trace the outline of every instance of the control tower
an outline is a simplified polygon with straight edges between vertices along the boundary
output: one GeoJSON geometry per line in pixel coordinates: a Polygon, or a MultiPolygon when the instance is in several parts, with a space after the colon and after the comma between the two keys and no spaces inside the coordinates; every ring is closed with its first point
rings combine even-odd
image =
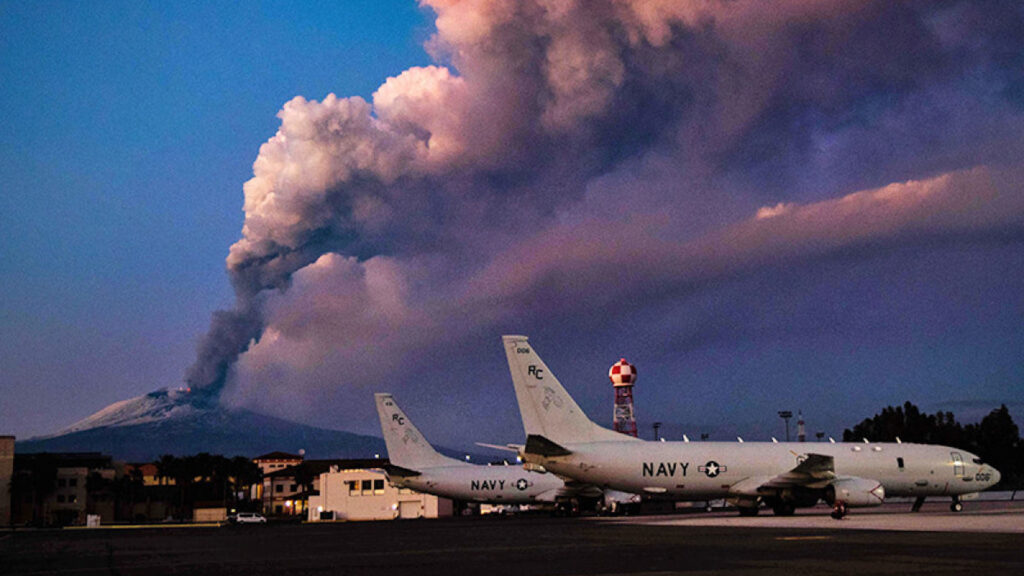
{"type": "Polygon", "coordinates": [[[633,390],[637,375],[637,369],[623,358],[609,369],[609,377],[613,385],[615,392],[613,419],[613,427],[615,431],[634,437],[638,436],[633,397],[633,390]]]}

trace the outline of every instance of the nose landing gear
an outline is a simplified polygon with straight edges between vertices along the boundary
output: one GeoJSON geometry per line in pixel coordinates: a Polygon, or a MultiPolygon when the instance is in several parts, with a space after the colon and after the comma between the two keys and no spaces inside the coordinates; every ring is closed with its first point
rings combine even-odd
{"type": "Polygon", "coordinates": [[[952,496],[952,502],[949,509],[953,512],[962,512],[963,506],[959,496],[952,496]]]}
{"type": "Polygon", "coordinates": [[[833,509],[831,513],[831,518],[838,520],[842,519],[847,513],[847,507],[845,503],[841,501],[836,500],[833,506],[833,509]]]}

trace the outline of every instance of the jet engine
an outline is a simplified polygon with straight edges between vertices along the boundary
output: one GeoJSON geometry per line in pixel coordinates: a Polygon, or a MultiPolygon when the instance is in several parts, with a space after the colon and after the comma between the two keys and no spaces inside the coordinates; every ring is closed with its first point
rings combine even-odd
{"type": "Polygon", "coordinates": [[[842,502],[848,507],[868,507],[879,506],[884,502],[885,494],[884,488],[878,481],[874,480],[856,477],[845,477],[837,480],[825,488],[824,500],[830,505],[834,505],[837,500],[842,502]]]}

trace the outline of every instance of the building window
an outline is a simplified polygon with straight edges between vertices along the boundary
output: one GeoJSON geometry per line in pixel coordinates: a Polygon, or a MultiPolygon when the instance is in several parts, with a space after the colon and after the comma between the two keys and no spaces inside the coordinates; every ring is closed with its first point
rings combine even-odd
{"type": "Polygon", "coordinates": [[[290,492],[294,492],[293,493],[297,491],[297,484],[291,484],[290,488],[290,492]]]}
{"type": "Polygon", "coordinates": [[[57,502],[60,503],[64,503],[65,501],[65,496],[62,494],[58,494],[57,497],[57,502]]]}
{"type": "Polygon", "coordinates": [[[280,484],[276,485],[275,486],[275,492],[278,493],[282,493],[283,491],[284,486],[280,484]]]}
{"type": "Polygon", "coordinates": [[[282,512],[282,506],[280,505],[275,505],[275,513],[277,514],[281,514],[282,512]]]}
{"type": "Polygon", "coordinates": [[[349,495],[352,496],[359,496],[359,480],[350,480],[344,482],[348,485],[349,495]]]}
{"type": "Polygon", "coordinates": [[[384,494],[384,479],[376,479],[373,481],[374,485],[374,494],[384,494]]]}
{"type": "Polygon", "coordinates": [[[71,478],[67,480],[69,488],[70,487],[76,487],[77,485],[77,478],[71,478]]]}
{"type": "Polygon", "coordinates": [[[77,503],[77,496],[75,495],[69,495],[67,499],[68,502],[71,503],[77,503]]]}
{"type": "Polygon", "coordinates": [[[373,480],[362,480],[362,492],[364,495],[368,495],[372,494],[373,490],[373,480]]]}
{"type": "Polygon", "coordinates": [[[60,487],[66,487],[67,485],[67,480],[63,478],[59,478],[57,481],[57,486],[60,487]]]}

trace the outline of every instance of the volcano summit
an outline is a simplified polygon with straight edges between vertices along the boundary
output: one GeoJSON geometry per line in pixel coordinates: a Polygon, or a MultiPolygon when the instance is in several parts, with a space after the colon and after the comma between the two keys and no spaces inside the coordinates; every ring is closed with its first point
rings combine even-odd
{"type": "Polygon", "coordinates": [[[242,409],[233,409],[210,403],[185,389],[162,389],[134,398],[114,403],[53,435],[31,438],[17,443],[17,452],[45,452],[98,451],[126,461],[144,461],[158,459],[162,454],[185,455],[204,452],[254,457],[260,454],[277,450],[296,452],[301,449],[311,458],[350,458],[369,457],[387,452],[381,438],[309,426],[242,409]]]}

